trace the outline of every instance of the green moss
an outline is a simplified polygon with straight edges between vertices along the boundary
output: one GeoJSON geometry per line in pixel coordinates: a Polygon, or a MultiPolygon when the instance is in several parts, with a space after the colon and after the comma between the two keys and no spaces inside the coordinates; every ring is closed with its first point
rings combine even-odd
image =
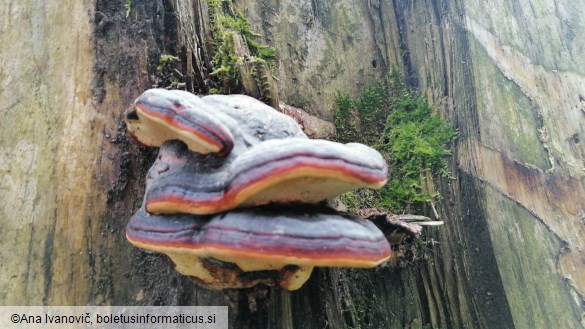
{"type": "MultiPolygon", "coordinates": [[[[269,67],[264,59],[260,58],[254,58],[249,61],[253,64],[251,75],[259,89],[259,99],[264,101],[271,102],[276,95],[273,95],[272,86],[273,88],[271,76],[272,74],[269,67]]],[[[273,107],[275,107],[278,105],[274,104],[273,107]]]]}
{"type": "Polygon", "coordinates": [[[180,62],[180,58],[169,54],[165,54],[160,56],[159,60],[159,64],[156,69],[157,73],[157,80],[156,85],[163,88],[170,89],[177,89],[181,88],[185,86],[182,75],[176,69],[176,63],[180,62]]]}
{"type": "Polygon", "coordinates": [[[386,81],[365,88],[358,100],[342,95],[338,96],[334,113],[334,122],[339,133],[338,138],[339,142],[360,142],[376,148],[389,162],[390,171],[388,184],[379,192],[370,192],[368,196],[362,191],[356,192],[366,198],[361,206],[375,206],[399,213],[403,212],[413,206],[418,206],[431,201],[439,196],[423,188],[423,180],[438,176],[451,177],[444,158],[451,154],[446,145],[456,137],[456,131],[438,116],[433,114],[428,102],[417,93],[406,88],[398,71],[394,69],[386,81]]]}
{"type": "Polygon", "coordinates": [[[265,61],[272,70],[275,66],[276,51],[256,41],[261,35],[251,31],[250,26],[246,18],[235,9],[231,0],[207,0],[212,29],[212,37],[211,44],[214,55],[211,65],[212,71],[210,75],[218,79],[214,88],[221,90],[222,93],[230,93],[240,88],[241,84],[236,65],[240,61],[246,60],[241,55],[237,55],[236,45],[234,37],[239,35],[245,43],[251,55],[265,61]]]}
{"type": "Polygon", "coordinates": [[[157,71],[162,73],[162,72],[175,62],[177,62],[181,60],[177,57],[172,55],[161,55],[159,59],[159,66],[157,67],[157,71]]]}
{"type": "Polygon", "coordinates": [[[338,95],[335,104],[336,106],[333,113],[334,119],[334,123],[338,132],[342,132],[338,136],[338,141],[345,143],[359,140],[358,133],[358,119],[356,118],[356,114],[354,110],[354,101],[349,96],[343,95],[338,95]]]}
{"type": "Polygon", "coordinates": [[[237,60],[235,45],[234,34],[228,31],[223,31],[221,35],[216,37],[220,37],[214,57],[211,75],[217,77],[221,83],[222,88],[225,93],[230,93],[231,89],[232,89],[239,84],[239,79],[235,64],[237,60]]]}
{"type": "Polygon", "coordinates": [[[131,12],[132,6],[132,0],[126,0],[124,5],[125,17],[128,18],[131,12]]]}
{"type": "Polygon", "coordinates": [[[348,212],[353,213],[358,209],[359,209],[360,203],[359,205],[359,200],[355,191],[350,191],[352,192],[347,192],[338,196],[339,201],[343,203],[347,208],[348,212]]]}

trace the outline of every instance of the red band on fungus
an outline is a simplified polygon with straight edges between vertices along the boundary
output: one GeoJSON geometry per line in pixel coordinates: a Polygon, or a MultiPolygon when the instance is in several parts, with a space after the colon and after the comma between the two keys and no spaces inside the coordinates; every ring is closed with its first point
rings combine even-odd
{"type": "MultiPolygon", "coordinates": [[[[361,187],[379,188],[386,182],[387,168],[385,162],[379,154],[370,148],[358,148],[328,141],[296,138],[267,141],[242,153],[236,157],[229,157],[224,164],[217,167],[180,165],[173,167],[148,184],[145,200],[147,210],[152,213],[172,213],[183,212],[197,214],[206,214],[224,211],[243,206],[260,205],[270,203],[302,202],[315,203],[361,187]],[[213,184],[201,184],[213,176],[213,184]],[[226,173],[221,176],[216,173],[226,173]]],[[[194,156],[182,150],[176,143],[167,143],[161,149],[161,154],[173,153],[177,156],[189,158],[194,156]]],[[[191,164],[195,159],[183,161],[191,164]]]]}
{"type": "MultiPolygon", "coordinates": [[[[180,269],[194,268],[188,264],[182,264],[186,258],[188,262],[200,261],[205,258],[211,258],[236,265],[238,271],[249,272],[271,269],[279,270],[286,266],[292,265],[300,267],[329,266],[373,267],[387,260],[391,253],[389,244],[380,230],[369,221],[336,212],[328,208],[310,205],[259,207],[232,211],[227,213],[203,216],[189,215],[150,215],[142,208],[131,218],[126,233],[129,241],[143,248],[169,255],[180,269]]],[[[198,267],[191,272],[187,271],[183,274],[194,276],[205,276],[198,267]]]]}
{"type": "Polygon", "coordinates": [[[277,285],[288,290],[299,289],[309,277],[314,266],[374,267],[387,260],[391,254],[390,246],[383,233],[371,222],[334,211],[326,207],[311,204],[361,187],[380,188],[387,180],[387,165],[381,154],[362,144],[343,144],[322,140],[309,140],[293,119],[250,97],[217,95],[200,98],[185,91],[154,89],[145,92],[135,102],[135,108],[126,111],[125,118],[130,134],[142,144],[161,147],[158,157],[147,175],[145,199],[143,205],[127,224],[126,235],[131,243],[141,248],[166,254],[175,264],[176,270],[211,288],[244,288],[258,284],[277,285]]]}

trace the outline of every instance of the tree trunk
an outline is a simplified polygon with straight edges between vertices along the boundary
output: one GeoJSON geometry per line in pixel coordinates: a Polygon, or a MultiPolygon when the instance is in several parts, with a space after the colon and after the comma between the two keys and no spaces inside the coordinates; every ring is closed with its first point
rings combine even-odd
{"type": "Polygon", "coordinates": [[[230,328],[575,328],[584,327],[585,266],[583,253],[585,181],[583,170],[584,149],[585,79],[583,52],[583,17],[576,14],[584,1],[548,1],[540,6],[500,0],[487,8],[470,0],[446,1],[233,1],[266,43],[278,50],[277,73],[280,99],[329,120],[337,91],[356,95],[366,83],[378,80],[392,65],[405,69],[410,84],[419,88],[461,132],[453,148],[452,169],[457,179],[436,182],[444,198],[437,206],[446,227],[432,229],[417,250],[417,261],[404,267],[383,266],[373,270],[317,269],[304,287],[294,293],[266,287],[219,291],[207,290],[175,272],[167,258],[132,247],[124,237],[125,224],[142,202],[146,172],[156,156],[156,150],[137,146],[126,133],[122,113],[142,91],[163,82],[157,70],[161,54],[173,54],[182,60],[177,66],[188,89],[202,94],[209,89],[210,48],[205,43],[210,34],[206,1],[157,0],[144,3],[136,0],[54,1],[7,0],[0,14],[0,305],[229,305],[230,328]]]}

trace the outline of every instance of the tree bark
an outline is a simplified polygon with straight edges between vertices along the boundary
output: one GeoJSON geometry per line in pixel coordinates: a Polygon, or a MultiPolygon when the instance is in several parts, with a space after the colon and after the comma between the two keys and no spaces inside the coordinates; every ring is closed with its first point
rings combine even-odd
{"type": "MultiPolygon", "coordinates": [[[[585,101],[578,91],[585,73],[576,69],[568,78],[554,72],[538,54],[508,49],[493,27],[487,28],[471,1],[295,1],[234,1],[251,23],[279,53],[277,68],[281,100],[328,120],[336,92],[356,93],[362,86],[381,77],[392,65],[404,68],[412,85],[419,87],[460,132],[451,165],[457,179],[436,182],[444,198],[436,207],[446,227],[432,228],[416,249],[416,262],[397,267],[383,266],[373,270],[341,269],[317,269],[302,290],[291,292],[266,287],[238,290],[213,291],[197,286],[193,281],[176,273],[167,258],[132,247],[124,237],[125,224],[142,202],[146,172],[156,156],[156,150],[137,146],[126,133],[122,113],[139,94],[160,81],[156,68],[163,53],[181,57],[178,68],[189,90],[203,94],[209,87],[210,48],[205,44],[210,32],[205,1],[158,0],[152,1],[55,1],[7,0],[0,13],[0,305],[228,305],[230,328],[550,328],[555,326],[578,328],[583,326],[583,280],[582,243],[585,185],[582,173],[572,167],[573,160],[583,160],[583,126],[554,126],[555,118],[548,115],[551,105],[574,109],[582,122],[585,101]],[[526,150],[490,125],[490,114],[505,123],[503,112],[492,113],[489,99],[504,98],[506,88],[526,97],[499,106],[526,106],[528,113],[515,127],[527,127],[524,136],[534,136],[526,150]],[[558,89],[572,92],[566,99],[534,87],[532,79],[557,83],[558,89]],[[546,64],[532,66],[528,78],[514,68],[536,62],[538,58],[546,64]],[[575,134],[561,144],[563,129],[575,134]]],[[[513,1],[501,1],[497,5],[507,8],[513,1]]],[[[525,26],[535,27],[535,20],[526,20],[525,26]]]]}

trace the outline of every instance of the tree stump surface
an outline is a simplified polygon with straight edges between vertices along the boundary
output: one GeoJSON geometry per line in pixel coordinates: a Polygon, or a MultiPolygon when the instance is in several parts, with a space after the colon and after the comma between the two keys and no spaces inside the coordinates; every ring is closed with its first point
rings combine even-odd
{"type": "MultiPolygon", "coordinates": [[[[405,3],[293,2],[287,12],[275,1],[236,2],[237,6],[281,53],[277,71],[290,75],[279,81],[281,101],[307,109],[308,113],[328,119],[324,104],[331,104],[336,92],[353,90],[380,77],[380,70],[396,65],[405,69],[410,82],[417,84],[461,131],[451,164],[456,180],[436,182],[443,199],[436,207],[445,226],[433,229],[414,251],[417,262],[394,267],[384,266],[374,269],[317,269],[304,287],[294,293],[266,287],[238,290],[213,291],[199,287],[193,281],[176,273],[168,259],[133,247],[124,239],[125,224],[142,202],[146,172],[156,157],[156,150],[137,146],[126,133],[122,113],[143,90],[153,87],[160,55],[171,54],[182,58],[177,69],[185,74],[187,89],[197,92],[206,91],[210,56],[205,41],[210,32],[205,1],[158,0],[146,3],[135,1],[7,1],[0,13],[0,254],[0,305],[229,305],[230,328],[508,328],[521,327],[546,328],[553,324],[571,328],[583,327],[583,283],[579,253],[580,242],[573,233],[583,231],[581,202],[585,190],[582,176],[570,174],[570,159],[582,147],[572,138],[572,154],[552,154],[567,171],[550,172],[523,165],[505,154],[523,154],[521,149],[499,151],[481,138],[477,128],[487,129],[478,76],[487,76],[489,68],[503,73],[497,82],[515,81],[529,97],[536,95],[498,59],[498,53],[483,50],[498,44],[469,18],[475,11],[470,1],[405,3]],[[314,62],[326,37],[335,48],[321,64],[314,62]],[[356,46],[364,57],[358,69],[347,64],[356,46]],[[281,15],[296,15],[307,20],[301,25],[275,20],[281,15]],[[333,19],[340,17],[356,17],[361,24],[333,19]],[[292,41],[314,43],[305,49],[292,41]],[[309,99],[317,93],[323,93],[315,104],[309,99]],[[339,26],[353,26],[353,30],[338,31],[339,26]],[[308,30],[317,39],[302,38],[308,30]],[[288,47],[281,38],[292,40],[288,47]]],[[[579,76],[570,79],[578,86],[579,76]]]]}

